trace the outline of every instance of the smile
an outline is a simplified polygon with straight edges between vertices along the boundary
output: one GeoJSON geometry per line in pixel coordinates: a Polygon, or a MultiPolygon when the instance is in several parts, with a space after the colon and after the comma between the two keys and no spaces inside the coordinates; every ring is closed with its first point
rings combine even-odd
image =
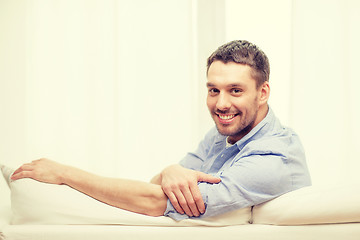
{"type": "Polygon", "coordinates": [[[235,118],[238,114],[220,114],[216,113],[216,115],[217,115],[220,122],[220,123],[225,124],[230,124],[235,118]]]}
{"type": "Polygon", "coordinates": [[[231,119],[235,117],[235,114],[229,115],[222,115],[218,114],[219,118],[223,120],[227,120],[231,119]]]}

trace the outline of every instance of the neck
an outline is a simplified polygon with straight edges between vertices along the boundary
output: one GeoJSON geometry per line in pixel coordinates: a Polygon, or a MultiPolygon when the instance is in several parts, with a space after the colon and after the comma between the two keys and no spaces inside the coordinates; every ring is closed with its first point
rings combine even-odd
{"type": "Polygon", "coordinates": [[[254,127],[264,119],[268,113],[269,109],[269,107],[267,103],[261,106],[260,107],[258,112],[258,116],[256,121],[256,125],[255,123],[254,127]]]}
{"type": "Polygon", "coordinates": [[[262,121],[266,116],[269,110],[269,107],[267,103],[259,107],[259,111],[258,111],[256,119],[248,126],[241,131],[237,136],[230,136],[227,138],[227,142],[230,144],[234,144],[245,136],[262,121]]]}

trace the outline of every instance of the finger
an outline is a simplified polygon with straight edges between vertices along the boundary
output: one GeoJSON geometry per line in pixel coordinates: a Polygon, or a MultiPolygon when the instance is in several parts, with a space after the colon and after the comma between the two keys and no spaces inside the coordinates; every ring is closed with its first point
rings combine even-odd
{"type": "Polygon", "coordinates": [[[198,172],[198,181],[201,182],[215,183],[219,183],[221,180],[220,178],[212,176],[213,175],[202,173],[204,172],[198,172]]]}
{"type": "Polygon", "coordinates": [[[177,199],[175,195],[171,192],[165,195],[169,196],[168,197],[171,203],[175,209],[178,213],[182,214],[186,213],[184,211],[179,204],[177,199]]]}
{"type": "Polygon", "coordinates": [[[182,192],[184,197],[185,197],[186,202],[186,206],[191,210],[193,216],[197,216],[196,217],[200,215],[200,213],[196,204],[195,200],[194,200],[192,192],[191,193],[190,189],[184,189],[182,192]]]}
{"type": "Polygon", "coordinates": [[[33,169],[33,166],[30,164],[23,164],[23,165],[14,171],[13,175],[18,173],[22,171],[28,171],[33,169]]]}
{"type": "Polygon", "coordinates": [[[195,185],[191,185],[190,190],[196,206],[197,209],[202,215],[205,211],[205,205],[203,200],[202,195],[199,188],[197,184],[195,185]]]}
{"type": "Polygon", "coordinates": [[[163,186],[162,189],[166,195],[177,212],[183,214],[185,213],[183,209],[182,209],[174,192],[173,188],[167,186],[163,186]]]}
{"type": "Polygon", "coordinates": [[[191,217],[193,216],[193,214],[188,205],[186,199],[183,194],[179,189],[178,191],[174,191],[174,193],[177,199],[177,201],[180,205],[183,210],[184,210],[185,214],[191,217]]]}
{"type": "Polygon", "coordinates": [[[11,180],[15,181],[16,180],[24,178],[31,178],[32,174],[32,172],[30,171],[20,171],[22,172],[15,173],[11,176],[11,180]]]}

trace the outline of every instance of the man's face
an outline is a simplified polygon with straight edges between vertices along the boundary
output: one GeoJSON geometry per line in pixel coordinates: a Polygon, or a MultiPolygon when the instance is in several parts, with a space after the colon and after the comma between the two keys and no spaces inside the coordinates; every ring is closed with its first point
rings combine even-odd
{"type": "MultiPolygon", "coordinates": [[[[234,143],[239,140],[261,121],[263,117],[258,114],[260,107],[264,105],[264,86],[256,90],[256,81],[252,78],[250,73],[251,69],[249,66],[232,62],[224,63],[220,61],[214,61],[210,66],[208,73],[208,80],[207,84],[208,90],[207,105],[211,115],[214,120],[219,132],[223,135],[229,136],[229,142],[234,143]]],[[[266,82],[265,90],[268,90],[268,83],[266,82]]],[[[265,99],[267,100],[268,93],[265,99]]]]}

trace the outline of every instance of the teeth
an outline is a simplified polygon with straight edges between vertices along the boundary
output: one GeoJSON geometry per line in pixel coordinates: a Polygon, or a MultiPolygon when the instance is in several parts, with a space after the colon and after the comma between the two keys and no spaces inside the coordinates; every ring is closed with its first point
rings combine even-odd
{"type": "Polygon", "coordinates": [[[224,120],[227,120],[232,118],[236,115],[219,115],[220,118],[224,120]]]}

